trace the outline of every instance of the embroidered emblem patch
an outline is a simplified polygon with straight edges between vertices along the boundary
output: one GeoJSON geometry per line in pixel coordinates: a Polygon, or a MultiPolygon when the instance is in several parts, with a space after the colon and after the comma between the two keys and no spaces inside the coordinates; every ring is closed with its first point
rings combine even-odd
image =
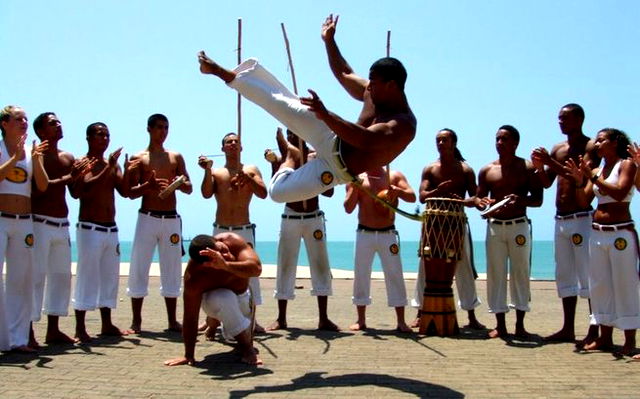
{"type": "Polygon", "coordinates": [[[169,239],[171,243],[171,244],[175,245],[179,243],[180,241],[180,235],[176,233],[175,233],[171,235],[169,239]]]}
{"type": "Polygon", "coordinates": [[[116,249],[116,254],[119,256],[121,254],[120,249],[120,244],[117,244],[116,249]]]}
{"type": "Polygon", "coordinates": [[[332,183],[334,179],[334,178],[331,172],[327,171],[326,171],[321,174],[321,180],[324,185],[328,185],[332,183]]]}
{"type": "Polygon", "coordinates": [[[526,244],[526,240],[525,236],[520,234],[515,237],[515,243],[520,246],[522,246],[526,244]]]}
{"type": "Polygon", "coordinates": [[[583,239],[582,235],[576,233],[572,235],[572,243],[576,246],[578,246],[582,244],[583,243],[583,239]]]}
{"type": "Polygon", "coordinates": [[[616,249],[621,251],[626,249],[627,247],[627,243],[626,239],[619,237],[620,238],[616,238],[614,242],[614,245],[616,249]]]}
{"type": "Polygon", "coordinates": [[[390,245],[389,250],[391,254],[396,255],[399,253],[399,247],[398,245],[394,243],[395,244],[390,245]]]}
{"type": "Polygon", "coordinates": [[[24,183],[27,181],[27,177],[28,175],[26,170],[22,168],[18,167],[14,167],[9,173],[6,177],[7,180],[13,183],[24,183]]]}
{"type": "Polygon", "coordinates": [[[32,247],[34,243],[34,237],[32,233],[26,235],[24,241],[27,247],[32,247]]]}
{"type": "Polygon", "coordinates": [[[324,235],[322,230],[318,230],[320,229],[313,231],[313,237],[317,240],[322,240],[324,235]]]}

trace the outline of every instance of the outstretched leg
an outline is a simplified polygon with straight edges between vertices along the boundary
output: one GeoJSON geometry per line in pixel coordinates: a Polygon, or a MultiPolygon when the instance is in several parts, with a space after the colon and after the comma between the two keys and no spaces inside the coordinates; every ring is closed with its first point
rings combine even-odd
{"type": "Polygon", "coordinates": [[[232,71],[226,69],[222,67],[212,60],[206,55],[204,51],[200,51],[198,54],[198,61],[200,65],[200,72],[204,74],[211,74],[216,76],[223,80],[226,83],[228,83],[235,79],[236,74],[232,71]]]}

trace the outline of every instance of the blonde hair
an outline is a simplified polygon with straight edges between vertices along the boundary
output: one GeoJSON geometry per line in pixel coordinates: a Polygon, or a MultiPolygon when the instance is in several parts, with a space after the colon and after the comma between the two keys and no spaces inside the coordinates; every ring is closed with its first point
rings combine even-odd
{"type": "MultiPolygon", "coordinates": [[[[0,122],[8,122],[10,118],[15,112],[19,110],[24,110],[21,107],[13,105],[6,105],[0,112],[0,122]]],[[[0,123],[0,129],[2,133],[3,137],[5,134],[4,128],[2,128],[2,124],[0,123]]]]}

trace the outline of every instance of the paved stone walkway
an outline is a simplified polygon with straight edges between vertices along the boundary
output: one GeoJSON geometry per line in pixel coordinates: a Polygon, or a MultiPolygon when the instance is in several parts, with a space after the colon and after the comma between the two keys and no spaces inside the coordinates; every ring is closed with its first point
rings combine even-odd
{"type": "MultiPolygon", "coordinates": [[[[289,329],[258,336],[256,345],[266,365],[258,368],[240,365],[227,344],[206,341],[201,337],[196,349],[197,365],[170,368],[163,365],[163,360],[184,354],[180,335],[164,331],[166,319],[163,301],[158,295],[159,278],[152,277],[150,293],[143,309],[143,333],[118,339],[97,337],[90,345],[44,346],[37,356],[10,354],[0,354],[0,398],[92,398],[115,397],[140,398],[228,397],[274,398],[324,397],[357,398],[395,397],[472,398],[640,398],[640,362],[614,358],[610,353],[576,353],[572,344],[543,344],[540,338],[555,331],[561,325],[561,306],[553,282],[532,282],[532,311],[526,318],[527,329],[533,334],[531,340],[487,340],[485,332],[466,331],[456,338],[427,337],[395,333],[394,309],[387,308],[383,281],[373,280],[372,287],[373,304],[368,310],[368,331],[355,333],[347,332],[332,333],[315,331],[317,312],[315,299],[308,295],[310,280],[299,280],[298,298],[289,304],[289,329]]],[[[352,280],[334,280],[334,294],[329,303],[330,317],[344,329],[355,320],[355,310],[350,301],[352,280]]],[[[275,280],[263,279],[263,292],[266,302],[258,311],[258,319],[264,326],[276,317],[276,302],[271,296],[275,280]]],[[[130,306],[124,292],[126,281],[122,278],[120,288],[121,303],[114,313],[115,323],[124,328],[130,324],[130,306]]],[[[580,299],[577,324],[579,333],[587,332],[586,302],[580,299]]],[[[99,329],[99,312],[89,312],[87,316],[88,330],[94,335],[99,329]]],[[[480,322],[493,327],[494,320],[483,305],[477,309],[480,322]]],[[[73,318],[62,318],[61,325],[66,332],[73,333],[73,318]]],[[[37,339],[44,341],[45,322],[35,325],[37,339]]],[[[513,331],[515,313],[507,314],[508,328],[513,331]]],[[[485,299],[485,282],[478,282],[481,298],[485,299]]],[[[622,343],[622,335],[617,330],[614,337],[617,344],[622,343]]],[[[460,323],[466,323],[466,314],[457,312],[460,323]]],[[[413,291],[413,281],[407,281],[408,293],[413,291]]],[[[414,310],[407,310],[407,320],[414,316],[414,310]]]]}

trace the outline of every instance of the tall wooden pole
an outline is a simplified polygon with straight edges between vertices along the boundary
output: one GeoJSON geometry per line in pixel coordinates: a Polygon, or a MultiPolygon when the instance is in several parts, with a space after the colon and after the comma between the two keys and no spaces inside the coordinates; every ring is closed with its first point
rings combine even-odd
{"type": "MultiPolygon", "coordinates": [[[[387,32],[386,52],[386,56],[390,58],[390,48],[391,36],[391,32],[389,29],[387,32]]],[[[391,185],[390,166],[390,164],[387,164],[386,169],[387,178],[389,183],[389,188],[391,185]]]]}
{"type": "MultiPolygon", "coordinates": [[[[241,106],[242,102],[240,92],[237,95],[237,129],[238,145],[241,146],[242,122],[242,113],[241,106]]],[[[237,50],[237,64],[239,65],[242,61],[241,54],[242,44],[242,19],[239,17],[237,23],[238,27],[237,50]]],[[[238,169],[241,164],[241,156],[239,152],[238,157],[238,169]]]]}

